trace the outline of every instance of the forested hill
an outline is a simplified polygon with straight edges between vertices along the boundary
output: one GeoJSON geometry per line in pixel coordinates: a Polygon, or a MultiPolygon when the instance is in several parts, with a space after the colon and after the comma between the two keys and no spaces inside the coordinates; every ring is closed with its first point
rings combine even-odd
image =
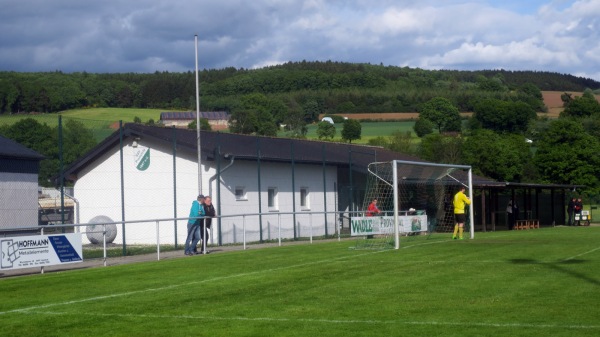
{"type": "MultiPolygon", "coordinates": [[[[538,111],[545,109],[536,95],[541,90],[582,92],[586,89],[600,90],[600,82],[567,74],[527,71],[484,70],[478,71],[426,70],[402,67],[334,62],[309,62],[303,61],[250,70],[232,68],[204,70],[200,73],[202,110],[219,110],[232,111],[251,108],[253,99],[267,99],[274,118],[280,121],[289,112],[305,110],[307,105],[311,105],[320,113],[410,112],[417,111],[422,103],[439,96],[448,98],[462,111],[471,111],[475,99],[490,98],[525,101],[538,111]]],[[[195,110],[195,76],[193,72],[176,73],[160,72],[149,74],[127,73],[64,73],[58,71],[41,73],[0,72],[0,114],[38,112],[54,112],[83,107],[126,107],[195,110]]]]}

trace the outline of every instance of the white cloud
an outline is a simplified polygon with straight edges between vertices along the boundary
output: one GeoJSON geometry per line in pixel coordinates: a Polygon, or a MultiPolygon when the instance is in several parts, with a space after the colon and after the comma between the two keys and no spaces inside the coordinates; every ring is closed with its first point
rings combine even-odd
{"type": "Polygon", "coordinates": [[[436,69],[477,69],[499,67],[509,69],[552,71],[582,75],[600,80],[600,0],[565,1],[561,0],[455,0],[439,1],[383,0],[374,2],[367,0],[332,1],[324,0],[222,0],[218,1],[198,0],[169,1],[165,0],[147,0],[143,2],[116,0],[97,2],[69,0],[28,0],[4,4],[0,19],[0,70],[31,71],[53,71],[124,72],[183,71],[193,69],[193,34],[199,34],[201,68],[242,67],[246,68],[303,60],[325,60],[379,63],[436,69]]]}

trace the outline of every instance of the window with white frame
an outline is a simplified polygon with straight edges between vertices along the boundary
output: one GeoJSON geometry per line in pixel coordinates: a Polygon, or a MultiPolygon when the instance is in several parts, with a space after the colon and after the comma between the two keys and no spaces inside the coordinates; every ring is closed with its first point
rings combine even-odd
{"type": "Polygon", "coordinates": [[[310,208],[310,198],[309,191],[307,187],[303,187],[301,188],[300,189],[300,206],[302,210],[309,210],[310,208]]]}
{"type": "Polygon", "coordinates": [[[268,207],[269,211],[278,211],[278,191],[276,187],[269,187],[268,190],[268,207]]]}
{"type": "Polygon", "coordinates": [[[235,189],[235,196],[236,200],[240,201],[241,200],[247,200],[246,192],[246,188],[242,186],[236,186],[235,189]]]}

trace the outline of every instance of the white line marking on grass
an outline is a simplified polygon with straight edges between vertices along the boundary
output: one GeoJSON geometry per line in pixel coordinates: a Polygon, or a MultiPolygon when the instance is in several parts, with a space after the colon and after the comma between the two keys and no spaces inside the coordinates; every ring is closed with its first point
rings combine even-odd
{"type": "Polygon", "coordinates": [[[572,260],[578,257],[592,253],[598,250],[600,250],[600,247],[598,247],[596,248],[583,253],[576,255],[573,256],[565,259],[562,261],[567,261],[572,260]]]}
{"type": "Polygon", "coordinates": [[[76,300],[62,302],[52,303],[36,306],[22,308],[4,311],[0,311],[0,315],[34,310],[86,302],[101,300],[138,294],[149,292],[156,292],[204,283],[260,274],[266,272],[274,272],[289,269],[314,265],[335,261],[348,259],[352,259],[358,256],[362,256],[385,252],[383,251],[377,251],[375,252],[370,252],[357,255],[352,255],[318,261],[310,262],[294,265],[251,272],[218,277],[204,280],[195,281],[156,288],[151,288],[114,294],[108,295],[98,296],[76,300]]]}
{"type": "Polygon", "coordinates": [[[27,311],[30,313],[50,315],[75,315],[80,316],[84,315],[91,316],[114,317],[125,318],[164,319],[186,319],[224,321],[247,321],[270,322],[289,322],[312,323],[339,324],[387,324],[410,325],[448,326],[479,327],[535,328],[554,329],[558,328],[567,329],[600,329],[600,325],[566,324],[546,324],[524,323],[504,323],[482,322],[451,322],[429,321],[380,320],[364,319],[366,320],[354,319],[345,320],[343,319],[322,319],[298,318],[249,317],[198,316],[190,315],[174,315],[122,314],[93,313],[87,312],[61,312],[27,311]]]}
{"type": "MultiPolygon", "coordinates": [[[[402,246],[403,241],[401,237],[400,243],[401,247],[401,248],[405,249],[408,248],[426,245],[429,245],[443,243],[449,243],[457,241],[450,238],[446,240],[435,241],[429,242],[419,243],[411,245],[406,246],[402,246]]],[[[491,235],[484,238],[483,239],[497,238],[511,236],[509,235],[503,234],[501,235],[491,235]]],[[[464,240],[466,241],[471,240],[477,240],[477,236],[476,238],[472,239],[468,238],[464,240]]]]}

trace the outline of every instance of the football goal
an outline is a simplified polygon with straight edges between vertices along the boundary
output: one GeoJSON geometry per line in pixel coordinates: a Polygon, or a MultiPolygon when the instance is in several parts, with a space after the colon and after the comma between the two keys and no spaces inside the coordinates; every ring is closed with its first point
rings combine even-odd
{"type": "MultiPolygon", "coordinates": [[[[449,233],[454,230],[454,218],[453,197],[463,185],[468,198],[473,196],[471,166],[395,160],[390,162],[377,162],[369,164],[367,183],[362,207],[364,213],[351,219],[351,235],[357,237],[356,249],[400,249],[400,237],[427,234],[436,232],[449,233]]],[[[473,202],[466,211],[467,217],[464,230],[470,232],[470,238],[474,238],[473,215],[473,202]]]]}

